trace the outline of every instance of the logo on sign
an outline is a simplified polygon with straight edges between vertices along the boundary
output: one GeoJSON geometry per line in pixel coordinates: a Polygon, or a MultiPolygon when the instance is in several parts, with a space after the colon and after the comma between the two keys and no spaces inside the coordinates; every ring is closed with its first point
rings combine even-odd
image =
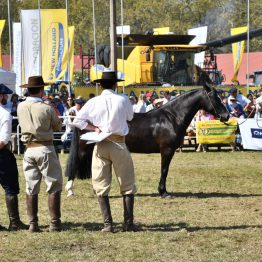
{"type": "Polygon", "coordinates": [[[258,129],[252,128],[251,129],[252,138],[257,138],[262,139],[262,129],[258,129]]]}

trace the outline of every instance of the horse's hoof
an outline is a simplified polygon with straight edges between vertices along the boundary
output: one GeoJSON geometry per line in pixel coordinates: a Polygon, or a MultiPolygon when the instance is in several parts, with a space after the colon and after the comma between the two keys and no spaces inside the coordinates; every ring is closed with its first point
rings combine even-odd
{"type": "Polygon", "coordinates": [[[167,192],[163,192],[165,193],[161,194],[161,198],[163,198],[168,199],[173,197],[167,192]]]}
{"type": "Polygon", "coordinates": [[[67,197],[73,197],[74,196],[74,192],[70,189],[69,188],[67,195],[67,197]]]}

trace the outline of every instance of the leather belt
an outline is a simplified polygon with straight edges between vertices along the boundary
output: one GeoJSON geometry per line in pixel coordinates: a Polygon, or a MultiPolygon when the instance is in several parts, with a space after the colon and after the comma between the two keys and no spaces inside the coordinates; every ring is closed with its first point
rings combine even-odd
{"type": "Polygon", "coordinates": [[[49,141],[41,141],[31,142],[26,145],[27,148],[31,148],[44,146],[48,146],[53,145],[53,141],[51,140],[47,140],[49,141]]]}
{"type": "Polygon", "coordinates": [[[118,143],[124,143],[125,141],[125,136],[122,136],[113,134],[111,135],[109,137],[108,136],[106,140],[107,140],[118,143]]]}

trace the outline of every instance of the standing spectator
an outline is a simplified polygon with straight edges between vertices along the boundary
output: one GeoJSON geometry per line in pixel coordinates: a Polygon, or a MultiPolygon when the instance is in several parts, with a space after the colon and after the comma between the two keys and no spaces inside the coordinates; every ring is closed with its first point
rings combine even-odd
{"type": "Polygon", "coordinates": [[[38,221],[38,195],[40,191],[40,187],[41,179],[43,178],[46,184],[46,191],[48,194],[48,206],[51,219],[50,224],[49,231],[61,231],[61,215],[60,208],[62,184],[62,170],[53,145],[53,131],[60,131],[62,123],[56,114],[53,107],[44,103],[42,100],[44,93],[44,86],[49,85],[43,82],[42,76],[33,76],[28,78],[28,84],[21,86],[28,88],[30,95],[25,101],[20,103],[18,107],[18,118],[22,133],[21,140],[26,146],[26,150],[24,154],[23,163],[23,169],[26,182],[27,204],[27,210],[30,224],[29,231],[32,232],[39,232],[38,221]]]}
{"type": "Polygon", "coordinates": [[[114,90],[117,82],[124,80],[117,79],[115,72],[105,71],[102,75],[102,79],[94,80],[102,85],[103,90],[101,95],[89,100],[80,111],[73,122],[78,128],[98,132],[112,132],[111,136],[95,145],[92,164],[92,180],[94,189],[98,197],[98,200],[104,221],[104,225],[103,232],[113,232],[113,221],[110,208],[109,196],[112,178],[112,164],[115,171],[123,198],[124,212],[124,220],[123,231],[137,231],[133,221],[134,193],[136,192],[134,171],[133,162],[130,153],[127,148],[125,142],[125,137],[129,131],[127,121],[133,120],[133,112],[132,107],[126,96],[116,94],[114,90]]]}
{"type": "Polygon", "coordinates": [[[75,102],[75,106],[71,107],[69,110],[69,112],[74,112],[74,115],[77,115],[82,107],[85,103],[86,101],[81,97],[80,97],[76,99],[75,102]]]}
{"type": "MultiPolygon", "coordinates": [[[[5,191],[6,204],[10,221],[9,226],[9,230],[29,229],[27,226],[21,222],[19,214],[18,203],[19,185],[17,164],[14,156],[9,147],[10,146],[12,123],[12,117],[10,113],[2,107],[7,103],[8,95],[9,94],[13,93],[9,88],[2,84],[0,84],[0,183],[5,191]]],[[[1,225],[0,230],[4,229],[1,225]]]]}
{"type": "Polygon", "coordinates": [[[135,111],[137,106],[136,99],[134,96],[130,96],[129,99],[130,102],[132,106],[133,110],[134,113],[135,111]]]}
{"type": "Polygon", "coordinates": [[[134,112],[137,113],[145,113],[146,111],[147,104],[146,103],[146,95],[144,94],[140,94],[138,98],[138,103],[137,101],[136,107],[134,112]]]}

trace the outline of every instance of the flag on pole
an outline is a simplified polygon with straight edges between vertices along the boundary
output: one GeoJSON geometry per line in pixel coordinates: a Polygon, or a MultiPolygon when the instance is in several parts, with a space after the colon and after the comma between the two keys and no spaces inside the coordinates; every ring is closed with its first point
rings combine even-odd
{"type": "Polygon", "coordinates": [[[21,35],[21,23],[13,23],[13,54],[14,58],[13,61],[14,65],[13,69],[16,74],[16,93],[20,95],[22,95],[22,91],[20,87],[22,84],[22,78],[21,80],[22,74],[22,53],[21,40],[22,42],[21,35]]]}
{"type": "Polygon", "coordinates": [[[66,9],[42,9],[41,12],[41,35],[42,57],[42,74],[44,81],[51,82],[61,79],[65,74],[67,67],[67,63],[68,59],[67,55],[68,49],[68,40],[67,25],[66,27],[67,22],[66,9]]]}
{"type": "Polygon", "coordinates": [[[41,42],[40,33],[40,21],[39,10],[21,10],[22,40],[22,58],[23,72],[24,76],[22,80],[27,83],[28,77],[33,76],[41,75],[40,60],[40,40],[41,42]]]}
{"type": "Polygon", "coordinates": [[[1,38],[3,30],[5,24],[5,20],[0,20],[0,67],[4,66],[2,64],[2,59],[1,44],[1,38]]]}
{"type": "Polygon", "coordinates": [[[231,119],[225,124],[218,120],[198,121],[196,121],[196,135],[197,143],[202,144],[225,144],[230,143],[235,141],[235,132],[237,128],[237,120],[235,119],[231,119]]]}
{"type": "Polygon", "coordinates": [[[69,67],[70,77],[68,77],[68,66],[67,64],[67,68],[65,76],[65,80],[68,81],[73,82],[74,74],[73,75],[74,67],[74,32],[75,28],[74,26],[70,26],[68,29],[69,33],[69,67]]]}
{"type": "MultiPolygon", "coordinates": [[[[239,41],[241,42],[233,43],[232,46],[232,50],[234,62],[234,74],[232,80],[233,83],[238,83],[238,74],[242,61],[245,45],[245,41],[239,41]]],[[[231,31],[231,35],[236,35],[242,33],[247,32],[247,27],[240,27],[236,28],[232,28],[231,31]]]]}

